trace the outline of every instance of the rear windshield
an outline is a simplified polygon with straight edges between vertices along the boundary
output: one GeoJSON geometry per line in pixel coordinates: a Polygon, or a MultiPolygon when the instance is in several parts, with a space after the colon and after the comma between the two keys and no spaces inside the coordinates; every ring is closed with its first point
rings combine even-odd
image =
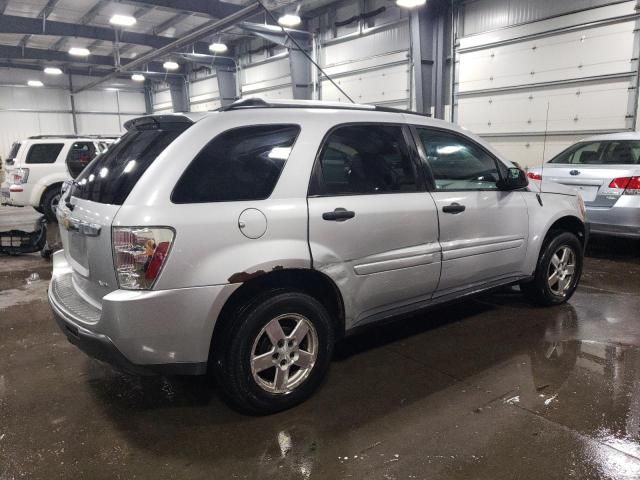
{"type": "Polygon", "coordinates": [[[640,164],[640,141],[632,140],[618,140],[620,141],[581,142],[568,148],[552,159],[549,163],[560,164],[599,165],[635,165],[640,164]]]}
{"type": "Polygon", "coordinates": [[[136,127],[132,127],[124,136],[110,146],[106,152],[96,157],[82,172],[77,179],[72,195],[78,198],[100,203],[121,205],[142,175],[164,149],[192,124],[188,123],[166,123],[150,123],[136,127]]]}

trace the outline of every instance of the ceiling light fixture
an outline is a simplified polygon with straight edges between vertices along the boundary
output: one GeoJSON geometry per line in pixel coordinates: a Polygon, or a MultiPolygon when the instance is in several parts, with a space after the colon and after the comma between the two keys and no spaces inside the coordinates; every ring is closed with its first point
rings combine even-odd
{"type": "Polygon", "coordinates": [[[163,67],[167,70],[176,70],[179,68],[179,64],[176,62],[170,61],[166,61],[165,63],[164,61],[163,67]]]}
{"type": "Polygon", "coordinates": [[[279,24],[285,27],[294,27],[300,24],[301,23],[301,19],[299,15],[295,14],[285,14],[281,16],[280,16],[278,20],[279,24]]]}
{"type": "Polygon", "coordinates": [[[70,48],[68,53],[71,55],[76,56],[86,56],[90,55],[90,51],[86,48],[78,47],[74,47],[70,48]]]}
{"type": "Polygon", "coordinates": [[[223,43],[216,43],[218,42],[210,44],[209,49],[211,52],[216,53],[223,53],[227,51],[228,49],[227,45],[223,43]]]}
{"type": "Polygon", "coordinates": [[[61,69],[57,67],[48,67],[44,68],[44,74],[55,75],[59,75],[63,73],[61,69]]]}
{"type": "Polygon", "coordinates": [[[134,17],[126,15],[125,15],[116,14],[111,17],[110,22],[112,25],[121,26],[130,26],[134,25],[138,21],[134,17]]]}
{"type": "Polygon", "coordinates": [[[134,74],[131,76],[131,80],[138,82],[142,82],[145,80],[145,76],[141,74],[134,74]]]}
{"type": "Polygon", "coordinates": [[[396,0],[396,3],[399,7],[406,8],[410,9],[415,8],[422,6],[426,4],[426,0],[396,0]]]}
{"type": "Polygon", "coordinates": [[[29,80],[27,83],[28,86],[33,87],[41,87],[44,85],[43,82],[42,82],[38,80],[29,80]]]}

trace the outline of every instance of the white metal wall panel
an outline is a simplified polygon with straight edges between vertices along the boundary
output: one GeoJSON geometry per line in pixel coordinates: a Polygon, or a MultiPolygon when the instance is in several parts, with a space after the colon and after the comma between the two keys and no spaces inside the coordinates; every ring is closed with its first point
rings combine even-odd
{"type": "Polygon", "coordinates": [[[635,71],[637,61],[632,61],[635,22],[631,21],[622,23],[587,29],[481,50],[459,54],[459,92],[564,80],[635,71]]]}
{"type": "Polygon", "coordinates": [[[551,158],[574,143],[585,137],[585,135],[571,135],[549,136],[545,137],[541,135],[524,138],[512,137],[493,137],[489,139],[492,145],[503,155],[510,160],[518,162],[521,166],[530,168],[542,165],[542,159],[547,160],[551,158]]]}
{"type": "Polygon", "coordinates": [[[508,26],[530,22],[574,11],[605,5],[613,0],[508,0],[474,0],[466,3],[464,7],[464,21],[463,26],[465,35],[469,35],[508,26]]]}
{"type": "Polygon", "coordinates": [[[548,131],[554,132],[573,131],[618,130],[630,128],[630,119],[625,117],[633,112],[628,112],[630,87],[633,83],[629,78],[621,80],[585,83],[578,85],[559,86],[521,91],[460,97],[458,101],[459,124],[478,134],[525,133],[544,132],[546,128],[547,104],[549,107],[548,131]]]}
{"type": "Polygon", "coordinates": [[[145,99],[143,93],[136,92],[120,91],[119,94],[119,111],[123,113],[144,114],[146,110],[145,99]]]}
{"type": "Polygon", "coordinates": [[[288,55],[287,55],[255,65],[249,65],[244,67],[240,73],[241,91],[243,97],[254,96],[259,96],[267,98],[292,98],[293,92],[291,84],[291,79],[288,55]]]}
{"type": "Polygon", "coordinates": [[[118,108],[117,93],[114,91],[84,91],[75,95],[75,106],[77,111],[84,112],[118,112],[118,108]]]}
{"type": "Polygon", "coordinates": [[[153,113],[169,113],[173,112],[173,106],[171,98],[170,92],[168,89],[155,92],[153,96],[153,113]]]}
{"type": "Polygon", "coordinates": [[[20,140],[32,135],[49,134],[68,134],[73,132],[73,126],[71,114],[59,113],[8,112],[0,111],[0,141],[0,156],[5,159],[13,142],[20,140]]]}
{"type": "Polygon", "coordinates": [[[77,119],[78,133],[87,135],[90,134],[119,134],[122,132],[121,117],[117,115],[85,114],[78,114],[77,119]]]}
{"type": "Polygon", "coordinates": [[[0,110],[14,109],[37,110],[42,111],[46,110],[63,111],[70,111],[70,102],[68,92],[62,89],[46,88],[30,88],[18,86],[13,87],[9,86],[0,86],[0,110]]]}

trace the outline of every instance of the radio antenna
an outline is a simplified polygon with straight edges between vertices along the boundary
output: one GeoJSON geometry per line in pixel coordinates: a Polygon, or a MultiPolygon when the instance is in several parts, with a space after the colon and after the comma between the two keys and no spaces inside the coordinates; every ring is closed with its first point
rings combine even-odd
{"type": "Polygon", "coordinates": [[[352,103],[355,104],[356,102],[338,85],[306,51],[300,45],[293,37],[283,26],[278,23],[275,17],[272,12],[268,10],[261,0],[255,0],[260,5],[275,24],[279,26],[282,31],[287,37],[296,47],[300,51],[301,51],[310,62],[329,80],[338,91],[352,103]]]}
{"type": "Polygon", "coordinates": [[[546,145],[548,130],[549,112],[550,106],[550,102],[548,99],[547,104],[545,123],[545,128],[543,140],[543,149],[542,154],[541,165],[540,194],[543,190],[542,186],[544,179],[544,167],[545,161],[546,145]]]}

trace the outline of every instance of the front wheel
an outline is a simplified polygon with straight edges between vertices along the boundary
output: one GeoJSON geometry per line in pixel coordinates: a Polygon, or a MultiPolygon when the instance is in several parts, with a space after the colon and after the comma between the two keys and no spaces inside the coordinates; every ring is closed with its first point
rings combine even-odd
{"type": "Polygon", "coordinates": [[[43,196],[41,204],[41,207],[46,218],[50,222],[57,222],[56,214],[56,210],[61,197],[61,191],[60,187],[57,188],[52,188],[46,191],[43,196]]]}
{"type": "Polygon", "coordinates": [[[520,285],[521,289],[526,297],[535,304],[549,306],[564,303],[570,299],[577,287],[582,272],[583,260],[583,254],[582,245],[575,234],[568,232],[562,232],[555,236],[543,246],[538,262],[535,275],[533,280],[520,285]]]}
{"type": "Polygon", "coordinates": [[[225,341],[217,343],[215,373],[223,395],[235,407],[243,412],[253,414],[270,414],[293,407],[308,398],[321,383],[328,369],[333,349],[334,337],[332,322],[325,308],[314,297],[298,292],[279,293],[274,291],[238,310],[231,320],[232,327],[225,336],[225,341]]]}

